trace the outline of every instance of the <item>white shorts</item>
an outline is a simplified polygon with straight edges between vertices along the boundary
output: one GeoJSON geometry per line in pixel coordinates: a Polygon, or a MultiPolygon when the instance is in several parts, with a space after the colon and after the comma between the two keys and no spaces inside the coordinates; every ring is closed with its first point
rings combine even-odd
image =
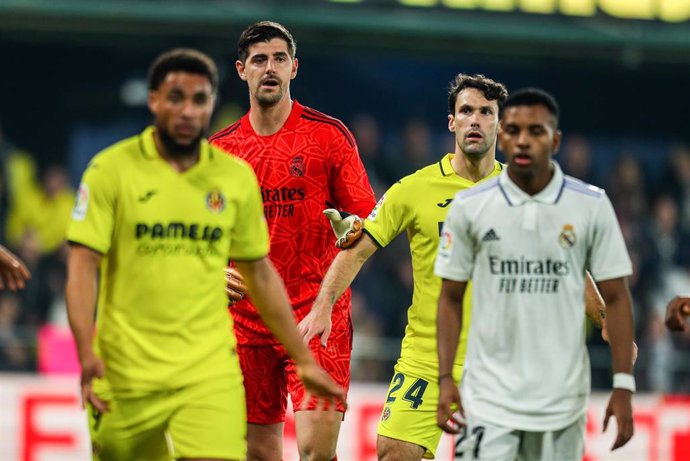
{"type": "Polygon", "coordinates": [[[560,430],[543,432],[522,431],[494,425],[478,418],[468,417],[467,426],[455,439],[455,460],[467,461],[471,460],[490,461],[581,461],[584,454],[586,415],[583,415],[569,426],[560,430]]]}

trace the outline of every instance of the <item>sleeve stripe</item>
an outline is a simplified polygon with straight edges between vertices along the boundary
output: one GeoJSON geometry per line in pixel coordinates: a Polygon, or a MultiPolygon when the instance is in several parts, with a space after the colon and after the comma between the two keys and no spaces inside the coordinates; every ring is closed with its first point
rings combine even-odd
{"type": "Polygon", "coordinates": [[[304,118],[313,121],[325,123],[331,125],[335,127],[344,135],[351,147],[355,147],[356,143],[354,138],[345,125],[339,120],[309,108],[305,107],[302,116],[304,118]]]}
{"type": "Polygon", "coordinates": [[[240,120],[229,126],[224,129],[217,132],[210,137],[209,136],[208,141],[212,143],[214,141],[218,139],[223,136],[228,135],[235,131],[240,126],[241,122],[241,120],[240,120]]]}

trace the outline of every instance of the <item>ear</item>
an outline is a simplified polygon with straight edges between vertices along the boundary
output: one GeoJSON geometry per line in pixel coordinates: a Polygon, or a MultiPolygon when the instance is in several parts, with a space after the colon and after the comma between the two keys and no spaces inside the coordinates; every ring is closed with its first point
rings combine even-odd
{"type": "Polygon", "coordinates": [[[456,132],[455,131],[455,119],[453,115],[454,114],[448,114],[448,130],[452,133],[456,132]]]}
{"type": "Polygon", "coordinates": [[[562,133],[561,130],[555,130],[552,145],[552,151],[554,155],[558,153],[560,146],[562,137],[562,133]]]}
{"type": "Polygon", "coordinates": [[[246,81],[247,79],[245,71],[245,67],[243,62],[239,60],[238,59],[235,63],[236,70],[241,80],[246,81]]]}
{"type": "Polygon", "coordinates": [[[293,60],[292,68],[291,73],[290,79],[292,80],[293,79],[296,77],[299,64],[298,59],[295,57],[293,60]]]}
{"type": "Polygon", "coordinates": [[[152,91],[149,91],[147,104],[149,109],[152,114],[156,115],[158,111],[158,107],[160,99],[160,97],[159,92],[155,90],[150,90],[152,91]]]}

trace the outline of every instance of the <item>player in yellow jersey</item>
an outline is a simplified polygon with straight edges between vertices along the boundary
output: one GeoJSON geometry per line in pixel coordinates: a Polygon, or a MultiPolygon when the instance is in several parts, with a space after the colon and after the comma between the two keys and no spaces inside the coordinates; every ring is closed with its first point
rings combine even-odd
{"type": "MultiPolygon", "coordinates": [[[[477,182],[498,175],[503,166],[495,160],[496,142],[502,105],[508,95],[503,85],[484,76],[459,74],[451,84],[449,94],[448,130],[455,135],[455,152],[401,180],[388,190],[364,223],[364,236],[351,247],[337,256],[325,277],[314,307],[325,316],[330,313],[330,307],[352,281],[365,261],[380,247],[384,247],[402,232],[407,232],[412,257],[414,291],[400,357],[396,365],[378,428],[377,451],[380,460],[408,461],[433,458],[442,433],[436,421],[440,379],[451,378],[438,376],[438,361],[436,341],[436,317],[441,281],[433,272],[440,231],[453,196],[460,190],[474,186],[477,182]]],[[[586,305],[587,314],[601,327],[604,306],[592,280],[588,277],[586,305]]],[[[459,383],[465,354],[469,320],[469,309],[465,309],[464,329],[459,344],[452,378],[459,383]]],[[[306,339],[323,332],[320,328],[303,331],[306,339]]]]}
{"type": "Polygon", "coordinates": [[[268,325],[294,359],[306,388],[314,394],[342,400],[344,392],[319,368],[300,338],[283,285],[268,259],[268,237],[257,180],[250,166],[210,146],[203,138],[213,110],[218,79],[214,62],[196,50],[178,49],[160,55],[149,71],[149,105],[155,125],[100,152],[89,164],[81,182],[69,232],[70,250],[66,293],[69,318],[82,366],[82,398],[89,411],[94,457],[102,460],[244,459],[246,455],[246,427],[244,393],[224,287],[223,270],[229,258],[236,261],[247,282],[249,293],[268,325]],[[96,305],[98,311],[94,337],[94,320],[96,305]]]}
{"type": "MultiPolygon", "coordinates": [[[[399,181],[386,192],[364,223],[364,235],[352,248],[339,254],[326,275],[314,307],[326,313],[357,274],[364,262],[380,247],[385,247],[400,233],[407,232],[411,250],[414,281],[414,292],[400,358],[397,362],[378,430],[378,455],[381,460],[416,460],[433,457],[442,432],[436,425],[436,406],[438,398],[438,361],[436,349],[436,306],[442,281],[432,273],[439,240],[439,233],[452,198],[459,190],[471,187],[481,180],[498,175],[503,166],[495,160],[496,139],[499,128],[499,111],[508,93],[503,85],[481,75],[459,74],[451,84],[449,95],[448,130],[455,135],[455,152],[399,181]]],[[[454,377],[460,379],[465,346],[464,340],[459,350],[454,377]]],[[[307,340],[315,332],[306,330],[307,340]]]]}

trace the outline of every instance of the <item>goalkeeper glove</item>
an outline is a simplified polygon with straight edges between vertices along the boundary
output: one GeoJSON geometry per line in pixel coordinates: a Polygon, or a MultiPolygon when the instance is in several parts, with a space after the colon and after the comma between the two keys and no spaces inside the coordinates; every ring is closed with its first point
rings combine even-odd
{"type": "Polygon", "coordinates": [[[238,301],[244,298],[247,290],[247,287],[243,277],[239,271],[234,267],[227,267],[225,270],[226,293],[229,300],[229,306],[233,305],[238,301]]]}
{"type": "Polygon", "coordinates": [[[323,211],[323,212],[329,220],[335,234],[336,238],[335,246],[341,249],[345,249],[350,247],[361,237],[363,225],[360,217],[356,215],[330,208],[323,211]]]}

